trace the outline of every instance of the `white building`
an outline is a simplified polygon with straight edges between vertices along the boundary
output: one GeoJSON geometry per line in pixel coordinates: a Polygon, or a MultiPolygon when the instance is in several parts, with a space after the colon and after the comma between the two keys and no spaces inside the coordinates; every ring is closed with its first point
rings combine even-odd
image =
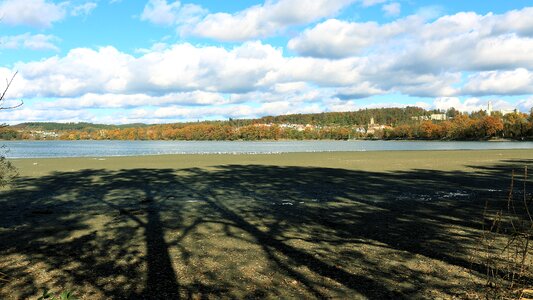
{"type": "Polygon", "coordinates": [[[511,113],[515,113],[518,111],[515,109],[501,109],[500,112],[502,115],[513,114],[511,113]]]}
{"type": "MultiPolygon", "coordinates": [[[[517,112],[517,109],[500,109],[499,112],[503,115],[505,115],[515,113],[517,112]]],[[[486,112],[488,116],[492,115],[493,111],[494,113],[492,101],[488,101],[487,108],[486,112]]]]}
{"type": "Polygon", "coordinates": [[[430,117],[431,120],[434,120],[443,121],[447,119],[446,114],[431,114],[430,117]]]}

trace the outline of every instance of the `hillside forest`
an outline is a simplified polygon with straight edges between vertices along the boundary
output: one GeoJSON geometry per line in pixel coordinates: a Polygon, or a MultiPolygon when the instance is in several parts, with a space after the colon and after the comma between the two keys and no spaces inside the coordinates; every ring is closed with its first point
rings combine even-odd
{"type": "Polygon", "coordinates": [[[263,117],[256,119],[231,119],[223,121],[208,121],[152,125],[144,124],[109,125],[85,123],[26,123],[0,128],[0,139],[9,140],[190,140],[314,140],[320,139],[343,140],[353,139],[458,140],[485,140],[498,138],[518,140],[533,140],[533,108],[529,114],[515,111],[504,115],[500,112],[492,112],[489,116],[485,110],[469,113],[463,113],[452,108],[446,111],[426,110],[416,107],[396,108],[366,109],[350,112],[333,112],[314,114],[299,114],[263,117]]]}

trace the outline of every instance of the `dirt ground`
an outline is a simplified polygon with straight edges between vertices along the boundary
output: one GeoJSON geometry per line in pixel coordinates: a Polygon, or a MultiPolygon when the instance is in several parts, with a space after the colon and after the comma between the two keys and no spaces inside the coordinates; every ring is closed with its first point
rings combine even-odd
{"type": "Polygon", "coordinates": [[[505,199],[508,194],[511,172],[533,165],[533,150],[494,150],[490,151],[424,151],[392,152],[304,153],[258,155],[181,155],[129,157],[47,159],[22,159],[13,161],[20,171],[20,177],[11,189],[0,193],[0,299],[37,298],[46,287],[54,292],[71,289],[80,299],[126,299],[225,298],[229,299],[258,298],[431,299],[476,298],[485,291],[484,269],[478,258],[485,200],[505,199]]]}

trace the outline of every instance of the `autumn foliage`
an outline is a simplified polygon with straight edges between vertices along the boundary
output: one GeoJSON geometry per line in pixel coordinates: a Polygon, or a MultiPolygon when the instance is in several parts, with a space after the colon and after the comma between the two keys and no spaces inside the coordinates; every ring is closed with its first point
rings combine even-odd
{"type": "MultiPolygon", "coordinates": [[[[356,112],[295,115],[268,117],[252,120],[236,120],[152,125],[134,124],[130,127],[123,125],[119,126],[78,123],[69,124],[43,123],[43,129],[56,134],[55,136],[42,136],[27,128],[8,127],[0,130],[0,139],[47,139],[78,140],[278,140],[282,139],[299,140],[309,140],[324,139],[339,140],[373,138],[384,139],[462,140],[481,140],[495,138],[518,139],[516,140],[533,139],[533,113],[527,114],[518,112],[502,115],[498,113],[488,116],[482,111],[469,114],[460,113],[455,110],[449,110],[445,121],[432,121],[426,117],[420,119],[420,115],[432,113],[419,109],[408,108],[402,109],[363,110],[356,112]],[[376,123],[381,124],[375,128],[368,124],[372,115],[379,116],[376,123]]],[[[31,125],[40,126],[39,122],[31,125]]]]}

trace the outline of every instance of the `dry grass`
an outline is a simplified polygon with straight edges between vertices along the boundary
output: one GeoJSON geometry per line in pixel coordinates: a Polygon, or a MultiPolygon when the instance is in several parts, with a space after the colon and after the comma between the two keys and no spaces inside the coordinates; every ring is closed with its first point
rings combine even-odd
{"type": "Polygon", "coordinates": [[[528,179],[528,170],[527,166],[523,169],[522,176],[517,176],[513,170],[510,182],[509,193],[505,202],[497,199],[487,200],[483,215],[485,221],[481,240],[483,262],[486,268],[486,284],[489,288],[490,295],[494,298],[524,298],[523,291],[529,287],[533,286],[533,263],[531,241],[533,234],[533,217],[531,213],[532,209],[533,196],[527,187],[528,179]]]}

